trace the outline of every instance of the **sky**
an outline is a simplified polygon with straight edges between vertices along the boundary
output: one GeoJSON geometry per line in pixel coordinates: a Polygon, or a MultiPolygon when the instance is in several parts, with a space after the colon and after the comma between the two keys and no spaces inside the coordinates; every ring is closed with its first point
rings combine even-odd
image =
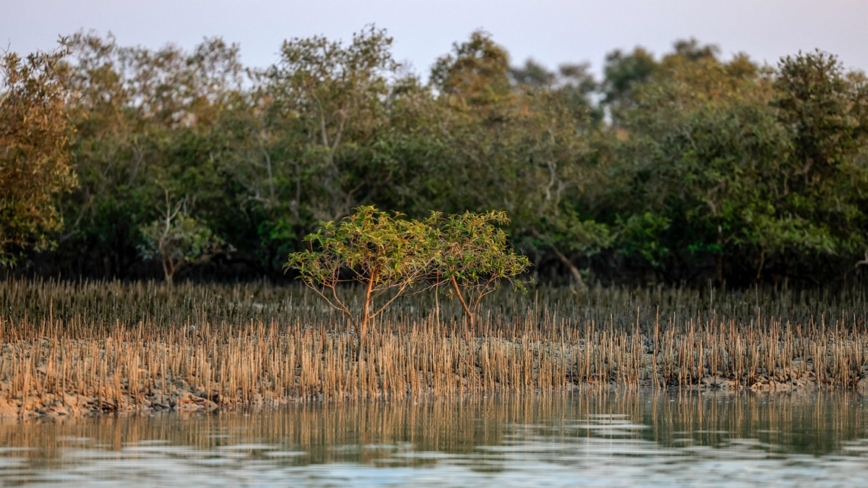
{"type": "Polygon", "coordinates": [[[276,62],[282,40],[317,35],[347,41],[368,23],[387,30],[394,39],[393,56],[424,77],[437,57],[449,52],[453,43],[466,40],[474,29],[483,29],[508,50],[515,65],[531,57],[551,69],[562,63],[589,62],[596,73],[601,73],[606,53],[618,48],[629,51],[638,44],[659,55],[670,51],[674,40],[695,37],[701,42],[717,44],[725,58],[742,51],[755,60],[774,65],[781,56],[819,49],[838,55],[845,67],[868,72],[868,0],[737,0],[715,1],[693,0],[605,0],[570,1],[542,0],[529,1],[507,0],[362,0],[251,0],[239,1],[215,0],[0,0],[0,47],[23,53],[54,48],[58,36],[91,29],[101,35],[112,32],[121,45],[138,45],[155,48],[171,43],[190,49],[205,37],[218,36],[241,45],[242,60],[246,65],[263,67],[276,62]]]}

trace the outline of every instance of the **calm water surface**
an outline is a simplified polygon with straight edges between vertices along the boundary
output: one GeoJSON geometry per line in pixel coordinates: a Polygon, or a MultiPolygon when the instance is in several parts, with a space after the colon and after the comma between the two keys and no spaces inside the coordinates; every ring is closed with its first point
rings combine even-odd
{"type": "Polygon", "coordinates": [[[868,486],[868,404],[858,396],[839,394],[751,395],[721,396],[713,395],[616,392],[447,402],[295,407],[277,411],[195,416],[171,414],[148,417],[87,419],[62,423],[0,424],[0,485],[7,486],[306,486],[558,486],[753,486],[868,486]]]}

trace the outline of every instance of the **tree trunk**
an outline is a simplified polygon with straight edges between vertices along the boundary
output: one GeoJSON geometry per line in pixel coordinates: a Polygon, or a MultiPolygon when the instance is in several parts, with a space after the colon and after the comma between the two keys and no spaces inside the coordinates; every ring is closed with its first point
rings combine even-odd
{"type": "Polygon", "coordinates": [[[754,284],[758,283],[761,278],[762,272],[764,266],[765,260],[765,250],[763,249],[760,254],[760,259],[759,264],[756,275],[754,279],[754,284]]]}
{"type": "Polygon", "coordinates": [[[377,274],[375,270],[371,275],[367,286],[362,319],[359,325],[359,350],[358,359],[361,361],[367,333],[368,324],[370,320],[370,316],[372,293],[377,274]]]}
{"type": "Polygon", "coordinates": [[[165,258],[161,260],[164,273],[165,282],[171,286],[173,283],[173,279],[176,269],[174,264],[170,258],[165,258]]]}
{"type": "Polygon", "coordinates": [[[475,324],[475,315],[468,305],[462,293],[455,277],[452,275],[451,279],[454,289],[459,300],[469,319],[470,324],[470,328],[473,329],[475,324]]]}
{"type": "Polygon", "coordinates": [[[542,241],[549,246],[552,251],[558,259],[570,272],[574,285],[582,291],[587,290],[587,286],[584,283],[580,271],[571,261],[567,256],[562,253],[552,244],[539,233],[534,227],[530,227],[529,230],[534,237],[542,241]]]}

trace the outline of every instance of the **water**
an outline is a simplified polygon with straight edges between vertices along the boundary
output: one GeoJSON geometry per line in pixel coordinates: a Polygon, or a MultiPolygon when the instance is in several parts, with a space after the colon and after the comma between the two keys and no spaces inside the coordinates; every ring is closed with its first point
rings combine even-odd
{"type": "Polygon", "coordinates": [[[295,407],[277,411],[191,416],[168,414],[149,417],[85,419],[60,423],[0,424],[0,483],[4,486],[241,486],[500,486],[854,486],[868,484],[868,404],[858,396],[845,394],[719,395],[610,392],[447,402],[295,407]]]}

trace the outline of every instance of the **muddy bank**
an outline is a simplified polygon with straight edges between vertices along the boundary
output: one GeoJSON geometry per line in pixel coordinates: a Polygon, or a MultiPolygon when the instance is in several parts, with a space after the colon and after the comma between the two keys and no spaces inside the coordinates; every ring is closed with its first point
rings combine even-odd
{"type": "Polygon", "coordinates": [[[46,393],[40,396],[25,396],[5,391],[0,399],[0,419],[59,419],[108,414],[145,414],[166,411],[175,411],[191,413],[198,412],[212,412],[220,408],[219,404],[208,397],[205,392],[192,390],[180,379],[165,392],[157,390],[146,396],[137,398],[125,394],[115,398],[101,398],[71,393],[46,393]]]}
{"type": "MultiPolygon", "coordinates": [[[[713,358],[714,343],[698,345],[704,361],[685,361],[686,355],[669,355],[663,350],[667,344],[658,339],[656,356],[653,337],[621,338],[613,342],[603,337],[577,344],[537,340],[464,337],[380,336],[361,362],[351,354],[351,335],[312,333],[297,336],[256,336],[220,343],[193,336],[175,336],[173,341],[126,342],[109,338],[100,341],[56,340],[5,342],[0,359],[0,419],[60,419],[109,414],[145,414],[168,411],[194,413],[252,407],[275,407],[292,403],[366,401],[390,401],[461,398],[478,395],[649,388],[761,394],[800,393],[851,389],[868,396],[868,368],[840,351],[858,351],[856,342],[844,349],[842,341],[820,358],[787,358],[782,354],[766,367],[749,360],[741,374],[735,369],[739,363],[726,352],[719,358],[713,358]],[[846,363],[849,381],[837,381],[846,363]]],[[[679,341],[678,346],[684,351],[688,344],[679,341]]],[[[786,350],[784,340],[777,345],[786,350]]]]}
{"type": "MultiPolygon", "coordinates": [[[[361,360],[357,356],[358,339],[348,318],[329,308],[322,298],[302,288],[275,287],[262,283],[233,286],[110,282],[79,283],[14,281],[0,282],[0,416],[11,418],[54,417],[175,411],[199,412],[309,402],[420,401],[500,395],[530,395],[555,391],[654,388],[730,392],[779,393],[835,390],[868,392],[868,296],[862,286],[850,290],[718,292],[664,287],[633,289],[594,287],[582,295],[566,289],[539,289],[524,296],[505,289],[491,296],[486,309],[471,328],[458,301],[424,294],[396,302],[371,325],[361,360]]],[[[364,289],[345,289],[347,299],[360,304],[364,289]]]]}

